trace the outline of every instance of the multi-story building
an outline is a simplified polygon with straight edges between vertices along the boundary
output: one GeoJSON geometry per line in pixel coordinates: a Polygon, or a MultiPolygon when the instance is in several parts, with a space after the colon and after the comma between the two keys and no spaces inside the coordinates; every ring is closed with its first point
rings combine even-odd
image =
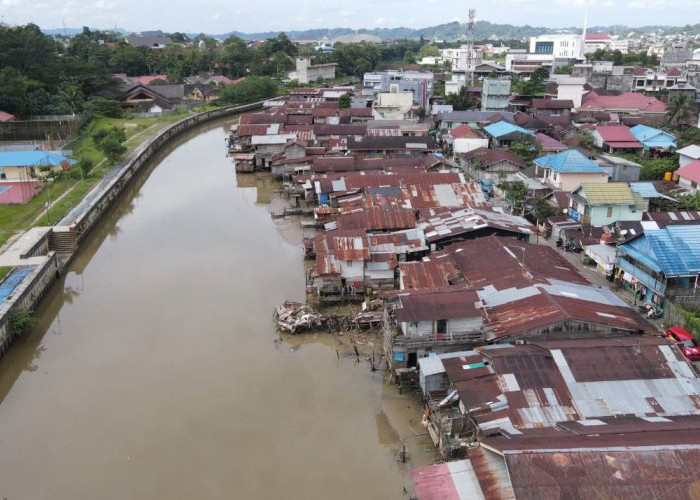
{"type": "Polygon", "coordinates": [[[556,58],[583,59],[583,54],[582,35],[562,34],[560,35],[541,35],[537,37],[530,37],[530,45],[529,50],[530,54],[547,55],[556,58]]]}
{"type": "Polygon", "coordinates": [[[443,49],[440,51],[441,55],[445,61],[449,61],[451,66],[451,71],[456,72],[473,72],[476,67],[482,63],[483,59],[483,53],[480,49],[474,48],[472,49],[470,58],[469,48],[463,45],[462,47],[453,49],[443,49]]]}
{"type": "Polygon", "coordinates": [[[363,88],[362,95],[369,98],[376,98],[379,93],[392,93],[413,92],[413,103],[427,110],[430,100],[433,95],[433,86],[434,74],[429,71],[405,71],[389,70],[389,71],[365,73],[363,77],[363,88]]]}
{"type": "Polygon", "coordinates": [[[508,108],[511,89],[511,80],[507,78],[484,78],[483,82],[481,108],[482,111],[504,111],[508,108]]]}

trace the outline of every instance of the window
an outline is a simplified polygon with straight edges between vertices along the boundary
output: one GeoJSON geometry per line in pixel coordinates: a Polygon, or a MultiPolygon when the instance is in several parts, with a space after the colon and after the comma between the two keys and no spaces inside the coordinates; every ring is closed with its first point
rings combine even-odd
{"type": "Polygon", "coordinates": [[[613,209],[612,207],[608,207],[607,210],[607,217],[610,218],[612,217],[613,213],[613,209]]]}
{"type": "Polygon", "coordinates": [[[553,49],[554,42],[536,42],[535,47],[535,53],[540,54],[553,54],[554,50],[553,49]]]}

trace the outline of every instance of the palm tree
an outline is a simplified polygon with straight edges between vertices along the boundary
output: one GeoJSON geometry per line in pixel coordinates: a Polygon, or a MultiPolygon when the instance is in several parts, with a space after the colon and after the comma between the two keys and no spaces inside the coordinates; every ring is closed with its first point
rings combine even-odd
{"type": "Polygon", "coordinates": [[[666,113],[669,123],[676,123],[674,124],[685,123],[691,116],[691,112],[690,108],[691,102],[689,94],[682,92],[678,92],[672,96],[669,100],[666,113]]]}

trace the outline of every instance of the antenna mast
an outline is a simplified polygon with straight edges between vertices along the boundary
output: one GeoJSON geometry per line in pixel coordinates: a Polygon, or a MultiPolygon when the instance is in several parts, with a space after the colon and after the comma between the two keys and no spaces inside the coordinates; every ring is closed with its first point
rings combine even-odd
{"type": "Polygon", "coordinates": [[[476,9],[469,9],[469,16],[467,26],[467,57],[466,80],[469,84],[469,86],[473,86],[474,82],[474,33],[475,17],[476,9]]]}

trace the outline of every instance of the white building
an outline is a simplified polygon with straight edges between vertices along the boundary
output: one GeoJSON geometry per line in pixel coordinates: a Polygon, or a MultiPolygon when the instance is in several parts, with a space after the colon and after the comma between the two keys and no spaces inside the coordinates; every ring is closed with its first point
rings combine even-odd
{"type": "Polygon", "coordinates": [[[583,59],[583,54],[582,35],[565,34],[561,35],[541,35],[537,37],[530,37],[530,46],[529,51],[531,54],[544,55],[549,55],[552,59],[557,58],[583,59]]]}
{"type": "Polygon", "coordinates": [[[471,62],[469,59],[469,49],[465,46],[454,49],[444,49],[440,50],[441,55],[444,60],[450,62],[451,67],[451,71],[458,72],[473,72],[476,67],[482,63],[483,59],[483,54],[481,50],[474,48],[471,54],[471,62]]]}
{"type": "Polygon", "coordinates": [[[586,77],[572,77],[568,75],[558,75],[554,74],[550,76],[550,80],[556,81],[557,85],[557,94],[556,99],[561,100],[572,100],[575,108],[579,108],[582,102],[582,98],[584,94],[584,86],[586,83],[586,77]]]}
{"type": "Polygon", "coordinates": [[[316,65],[312,65],[309,57],[298,57],[296,60],[296,70],[289,73],[288,78],[291,80],[296,80],[300,83],[304,84],[314,82],[320,79],[326,80],[335,78],[336,63],[332,63],[316,65]]]}

